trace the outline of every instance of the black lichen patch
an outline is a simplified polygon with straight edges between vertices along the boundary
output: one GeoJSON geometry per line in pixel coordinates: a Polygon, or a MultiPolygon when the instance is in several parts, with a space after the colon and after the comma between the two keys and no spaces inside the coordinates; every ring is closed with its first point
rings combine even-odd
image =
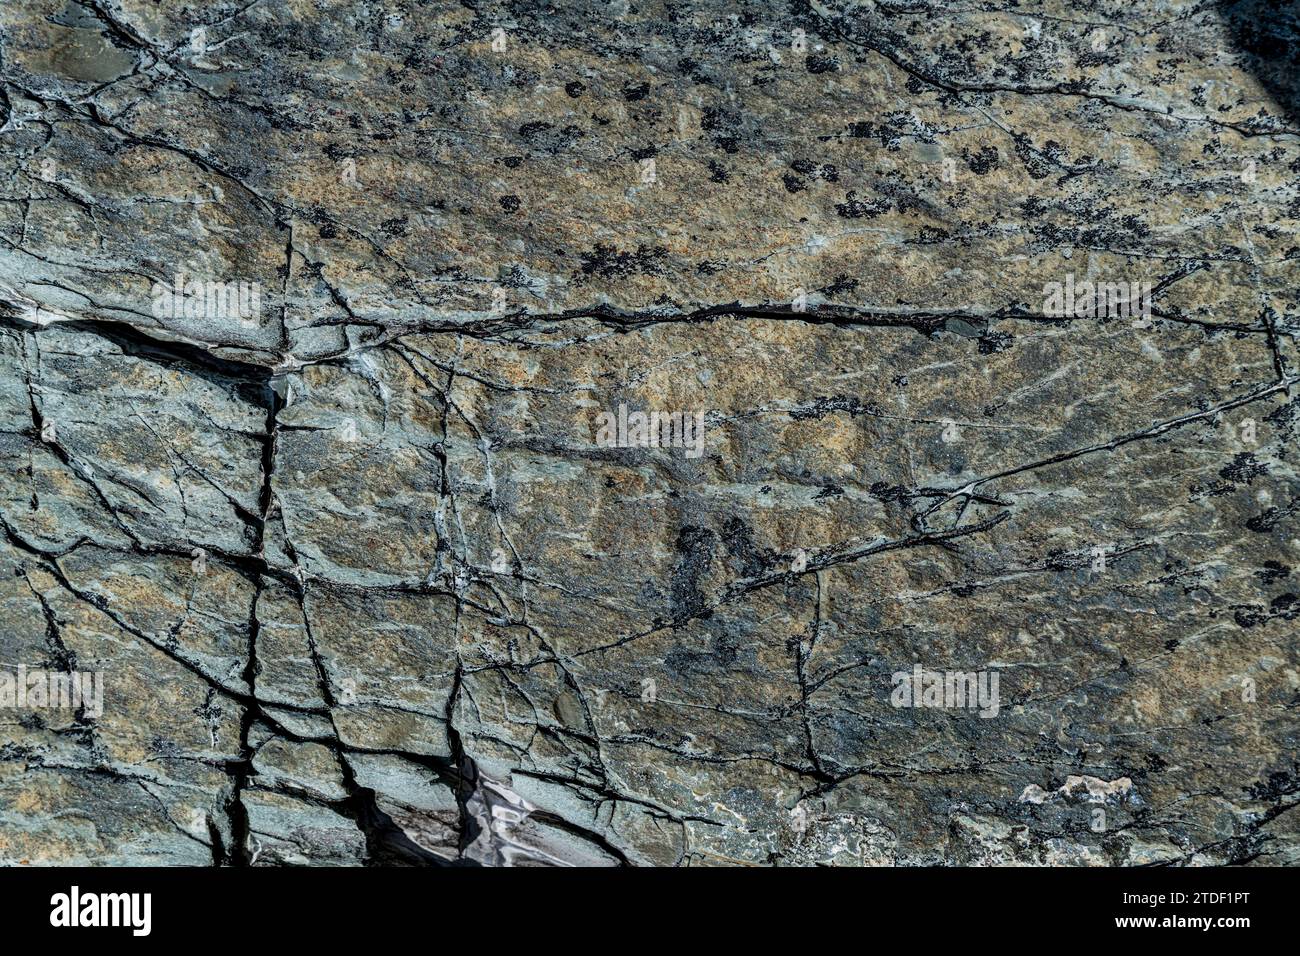
{"type": "Polygon", "coordinates": [[[812,420],[819,420],[834,412],[848,412],[852,418],[862,414],[868,414],[876,411],[874,406],[864,405],[856,396],[838,395],[831,397],[821,397],[808,404],[803,405],[789,411],[790,418],[797,421],[812,420]]]}
{"type": "Polygon", "coordinates": [[[978,351],[982,354],[993,354],[1008,350],[1014,342],[1014,338],[1011,334],[989,330],[985,330],[978,339],[978,351]]]}
{"type": "Polygon", "coordinates": [[[818,53],[809,53],[805,59],[805,69],[811,74],[820,74],[838,71],[840,65],[837,57],[818,53]]]}
{"type": "Polygon", "coordinates": [[[676,543],[678,560],[672,575],[670,595],[674,619],[679,619],[699,613],[704,608],[706,601],[700,587],[700,580],[708,571],[713,562],[718,542],[718,536],[710,529],[694,526],[686,526],[680,530],[676,543]]]}
{"type": "Polygon", "coordinates": [[[1251,484],[1254,478],[1268,474],[1268,469],[1265,464],[1258,462],[1254,454],[1249,452],[1244,452],[1236,455],[1231,463],[1223,468],[1219,472],[1220,477],[1235,483],[1251,484]]]}
{"type": "Polygon", "coordinates": [[[775,566],[778,559],[778,554],[770,549],[758,547],[753,538],[752,528],[742,519],[734,516],[725,521],[720,538],[727,552],[728,562],[740,577],[757,577],[775,566]]]}
{"type": "Polygon", "coordinates": [[[869,219],[874,218],[889,210],[891,204],[883,199],[873,199],[865,202],[859,199],[856,191],[848,191],[844,202],[835,204],[836,212],[840,217],[848,219],[869,219]]]}
{"type": "Polygon", "coordinates": [[[639,246],[634,252],[622,251],[613,246],[598,243],[594,249],[581,254],[580,275],[585,276],[598,276],[605,279],[624,278],[640,274],[658,275],[664,272],[667,252],[666,248],[639,246]]]}
{"type": "Polygon", "coordinates": [[[701,113],[701,128],[709,134],[715,146],[727,153],[737,153],[743,136],[743,121],[740,113],[725,108],[709,107],[701,113]]]}
{"type": "Polygon", "coordinates": [[[1269,585],[1290,576],[1292,572],[1291,568],[1273,560],[1264,561],[1263,566],[1254,573],[1265,586],[1269,585]]]}
{"type": "Polygon", "coordinates": [[[1259,605],[1240,605],[1234,608],[1234,621],[1240,626],[1247,629],[1268,623],[1276,619],[1289,622],[1300,618],[1300,597],[1293,593],[1285,593],[1274,598],[1266,608],[1259,605]]]}
{"type": "Polygon", "coordinates": [[[962,150],[962,157],[970,169],[978,175],[984,175],[1000,164],[998,150],[992,146],[984,146],[977,152],[962,150]]]}

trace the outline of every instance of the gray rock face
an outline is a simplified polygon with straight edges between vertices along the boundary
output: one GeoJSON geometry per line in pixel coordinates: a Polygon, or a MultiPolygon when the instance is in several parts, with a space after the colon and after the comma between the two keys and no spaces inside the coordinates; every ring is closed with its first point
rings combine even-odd
{"type": "Polygon", "coordinates": [[[726,3],[422,4],[24,0],[0,5],[0,661],[0,862],[33,864],[330,865],[1297,864],[1300,478],[1297,468],[1300,163],[1294,12],[1268,4],[1138,3],[726,3]]]}

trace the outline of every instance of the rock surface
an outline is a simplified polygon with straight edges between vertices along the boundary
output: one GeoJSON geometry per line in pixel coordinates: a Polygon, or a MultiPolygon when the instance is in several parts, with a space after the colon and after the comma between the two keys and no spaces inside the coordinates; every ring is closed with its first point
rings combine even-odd
{"type": "Polygon", "coordinates": [[[0,5],[0,657],[10,670],[103,674],[103,707],[0,706],[0,858],[4,863],[646,865],[1298,863],[1300,651],[1300,281],[1300,140],[1294,7],[1167,0],[1070,3],[609,3],[219,2],[196,8],[172,0],[27,0],[0,5]],[[603,430],[619,413],[680,412],[703,431],[658,448],[603,430]],[[917,669],[977,675],[992,698],[899,700],[917,669]],[[1150,298],[1053,312],[1048,284],[1137,284],[1150,298]]]}

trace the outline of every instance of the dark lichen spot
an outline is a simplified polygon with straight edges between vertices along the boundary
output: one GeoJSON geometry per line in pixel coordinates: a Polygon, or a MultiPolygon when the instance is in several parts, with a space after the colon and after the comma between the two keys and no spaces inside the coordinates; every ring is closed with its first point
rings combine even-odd
{"type": "Polygon", "coordinates": [[[819,420],[834,412],[847,411],[853,418],[870,410],[860,402],[856,397],[844,395],[838,395],[831,397],[818,397],[813,401],[790,410],[788,414],[792,420],[798,421],[809,420],[819,420]]]}
{"type": "Polygon", "coordinates": [[[999,164],[999,157],[998,150],[992,146],[985,146],[975,153],[963,149],[962,156],[969,168],[978,175],[984,175],[999,164]]]}
{"type": "Polygon", "coordinates": [[[836,210],[838,215],[844,218],[853,219],[873,218],[880,215],[889,209],[889,204],[886,200],[877,199],[866,202],[859,200],[855,191],[849,191],[844,202],[836,204],[836,210]]]}
{"type": "Polygon", "coordinates": [[[664,247],[647,247],[641,244],[635,252],[622,251],[612,246],[598,243],[594,249],[581,255],[580,273],[585,276],[598,276],[605,279],[624,278],[638,274],[662,274],[667,251],[664,247]]]}
{"type": "Polygon", "coordinates": [[[1267,466],[1257,461],[1254,454],[1249,452],[1244,452],[1236,455],[1231,463],[1219,471],[1220,477],[1235,483],[1251,484],[1254,478],[1267,474],[1268,470],[1267,466]]]}
{"type": "Polygon", "coordinates": [[[1264,585],[1269,585],[1290,576],[1292,568],[1273,560],[1268,560],[1254,573],[1264,585]]]}
{"type": "Polygon", "coordinates": [[[989,330],[985,330],[980,336],[978,342],[978,351],[982,354],[993,354],[1004,351],[1010,348],[1015,338],[1011,334],[989,330]]]}
{"type": "Polygon", "coordinates": [[[554,128],[553,124],[540,121],[535,121],[523,124],[518,128],[518,132],[521,137],[527,141],[533,141],[540,135],[545,132],[554,128]]]}
{"type": "Polygon", "coordinates": [[[671,594],[674,616],[680,618],[695,614],[704,608],[706,602],[699,585],[700,580],[711,566],[718,541],[717,535],[710,529],[693,526],[685,526],[679,532],[676,544],[678,560],[672,575],[671,594]]]}
{"type": "Polygon", "coordinates": [[[814,53],[809,53],[805,60],[805,67],[808,73],[819,74],[836,71],[840,68],[838,59],[832,56],[814,53]]]}

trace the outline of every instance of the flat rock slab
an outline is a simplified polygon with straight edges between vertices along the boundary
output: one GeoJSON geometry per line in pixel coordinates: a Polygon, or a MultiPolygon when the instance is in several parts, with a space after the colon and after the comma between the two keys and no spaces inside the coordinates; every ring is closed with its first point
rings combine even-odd
{"type": "Polygon", "coordinates": [[[37,864],[334,865],[1293,864],[1300,861],[1296,702],[1300,693],[1300,347],[1300,133],[1294,15],[1261,4],[1107,3],[961,8],[942,3],[417,5],[28,0],[0,7],[0,662],[0,862],[37,864]],[[103,700],[53,701],[31,693],[100,674],[103,700]]]}

